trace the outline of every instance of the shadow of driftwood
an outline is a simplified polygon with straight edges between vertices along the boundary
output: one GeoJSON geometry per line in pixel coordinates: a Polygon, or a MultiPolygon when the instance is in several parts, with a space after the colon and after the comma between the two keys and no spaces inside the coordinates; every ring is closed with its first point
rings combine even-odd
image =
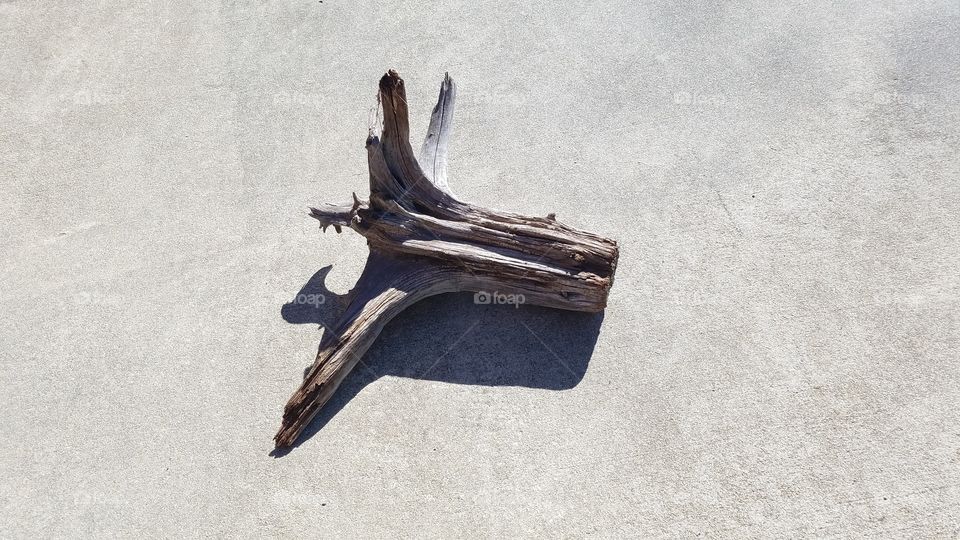
{"type": "MultiPolygon", "coordinates": [[[[473,293],[442,294],[426,299],[407,309],[390,322],[364,356],[361,363],[349,374],[335,394],[300,437],[295,447],[309,439],[325,426],[342,408],[368,384],[385,375],[472,385],[513,386],[559,390],[575,387],[584,376],[598,336],[604,314],[581,313],[530,306],[476,305],[473,293]]],[[[335,324],[347,301],[346,295],[332,294],[323,282],[332,267],[328,266],[315,273],[297,294],[294,300],[281,308],[282,318],[293,324],[319,324],[326,330],[335,324]],[[325,300],[310,302],[311,295],[322,295],[325,300]]],[[[270,455],[283,456],[288,449],[275,451],[270,455]]]]}

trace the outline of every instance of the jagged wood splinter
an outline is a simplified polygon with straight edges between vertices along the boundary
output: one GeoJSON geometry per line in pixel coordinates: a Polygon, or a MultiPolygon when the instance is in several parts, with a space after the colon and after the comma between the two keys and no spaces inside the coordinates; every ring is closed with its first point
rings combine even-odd
{"type": "Polygon", "coordinates": [[[447,292],[482,291],[522,295],[526,303],[576,311],[597,312],[604,309],[618,259],[617,242],[558,223],[552,214],[542,218],[490,210],[459,201],[448,190],[446,174],[447,148],[450,138],[456,89],[453,80],[446,75],[418,160],[409,142],[408,110],[403,80],[392,69],[379,80],[379,95],[383,113],[383,127],[380,139],[371,133],[366,142],[368,156],[370,200],[361,200],[354,195],[352,203],[311,208],[311,216],[319,220],[323,229],[348,227],[367,238],[370,254],[342,318],[323,335],[315,363],[285,407],[281,428],[274,438],[278,447],[290,447],[356,364],[389,320],[412,304],[428,296],[447,292]]]}

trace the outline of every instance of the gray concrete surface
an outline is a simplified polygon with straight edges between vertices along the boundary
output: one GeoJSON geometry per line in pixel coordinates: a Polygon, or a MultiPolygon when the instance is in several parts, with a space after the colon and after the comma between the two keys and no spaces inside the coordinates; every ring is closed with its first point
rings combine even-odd
{"type": "Polygon", "coordinates": [[[956,1],[805,2],[353,2],[328,0],[285,3],[0,3],[0,300],[0,536],[26,536],[613,537],[957,537],[960,526],[960,365],[958,355],[960,7],[956,1]],[[619,239],[623,252],[609,307],[602,321],[532,308],[476,306],[468,295],[426,300],[390,325],[306,441],[283,458],[268,455],[283,405],[315,353],[320,323],[333,306],[286,306],[300,291],[322,291],[316,271],[331,264],[324,286],[337,295],[350,290],[367,250],[358,235],[321,234],[304,213],[305,206],[367,192],[363,146],[378,77],[391,66],[406,77],[418,144],[445,70],[459,82],[460,97],[450,169],[452,187],[463,199],[518,212],[546,215],[619,239]]]}

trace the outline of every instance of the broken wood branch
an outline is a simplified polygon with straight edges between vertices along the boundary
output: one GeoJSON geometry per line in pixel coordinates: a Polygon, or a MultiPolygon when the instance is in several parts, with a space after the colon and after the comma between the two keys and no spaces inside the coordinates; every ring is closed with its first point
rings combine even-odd
{"type": "Polygon", "coordinates": [[[553,215],[533,217],[482,208],[454,198],[447,184],[447,155],[457,88],[448,74],[444,79],[419,158],[415,157],[409,139],[408,109],[403,80],[391,69],[380,81],[379,94],[383,112],[383,129],[379,137],[371,133],[367,139],[370,198],[363,201],[354,194],[352,203],[311,208],[310,215],[318,220],[324,230],[331,225],[339,233],[345,226],[365,237],[371,253],[340,321],[325,331],[315,362],[285,408],[281,427],[274,438],[277,447],[289,447],[333,394],[390,319],[412,304],[428,296],[447,292],[478,291],[522,295],[526,303],[569,310],[593,312],[604,310],[613,281],[618,255],[617,242],[558,223],[553,215]]]}

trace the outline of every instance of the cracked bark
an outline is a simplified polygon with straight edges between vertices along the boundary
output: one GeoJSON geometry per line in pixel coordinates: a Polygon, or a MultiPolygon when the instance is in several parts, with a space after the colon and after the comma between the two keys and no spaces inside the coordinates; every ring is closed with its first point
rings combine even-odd
{"type": "Polygon", "coordinates": [[[418,160],[409,141],[408,109],[403,80],[392,69],[380,79],[379,90],[384,117],[381,137],[370,134],[367,141],[370,193],[368,201],[354,195],[351,203],[311,208],[310,215],[318,220],[325,231],[331,225],[338,233],[346,226],[366,238],[371,253],[340,321],[324,333],[315,362],[285,408],[281,427],[274,439],[278,448],[290,446],[329,399],[390,319],[418,300],[444,292],[481,291],[523,295],[526,303],[569,310],[595,312],[603,310],[613,281],[618,255],[617,242],[560,224],[553,215],[534,217],[483,208],[457,200],[448,189],[446,166],[456,92],[454,81],[445,75],[418,160]]]}

